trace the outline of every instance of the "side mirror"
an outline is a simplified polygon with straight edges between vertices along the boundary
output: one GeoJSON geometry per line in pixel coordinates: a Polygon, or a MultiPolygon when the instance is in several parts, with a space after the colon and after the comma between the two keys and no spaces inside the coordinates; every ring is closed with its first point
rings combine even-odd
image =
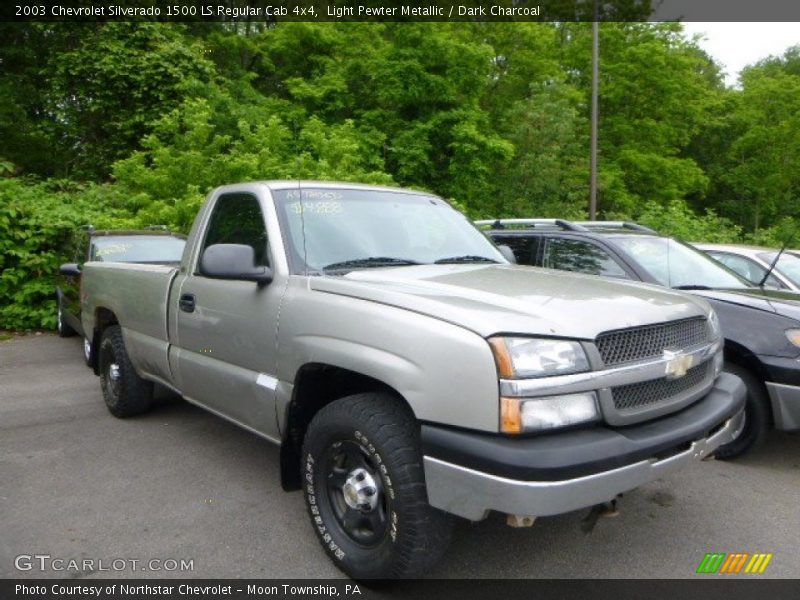
{"type": "Polygon", "coordinates": [[[72,277],[77,277],[81,275],[81,271],[80,266],[76,263],[65,263],[60,266],[59,270],[60,274],[65,276],[72,277]]]}
{"type": "Polygon", "coordinates": [[[508,245],[498,245],[497,248],[506,259],[512,264],[517,264],[517,260],[513,251],[508,245]]]}
{"type": "Polygon", "coordinates": [[[239,244],[214,244],[205,249],[200,259],[200,273],[208,277],[222,279],[253,281],[262,285],[271,282],[273,277],[271,269],[266,266],[255,266],[255,252],[251,246],[239,244]]]}

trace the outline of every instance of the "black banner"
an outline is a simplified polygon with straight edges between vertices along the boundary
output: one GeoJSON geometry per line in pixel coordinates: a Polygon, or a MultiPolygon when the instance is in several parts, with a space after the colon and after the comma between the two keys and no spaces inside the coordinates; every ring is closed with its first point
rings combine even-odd
{"type": "Polygon", "coordinates": [[[281,21],[335,22],[348,21],[542,21],[686,21],[749,22],[800,21],[800,2],[789,0],[647,0],[434,0],[427,1],[379,0],[51,0],[13,0],[0,5],[0,20],[13,22],[34,21],[157,21],[180,22],[221,21],[229,22],[246,21],[276,22],[281,21]]]}
{"type": "Polygon", "coordinates": [[[748,579],[714,575],[703,579],[683,580],[420,580],[389,582],[357,582],[350,580],[188,580],[175,579],[125,580],[101,579],[27,580],[0,580],[0,598],[5,600],[29,598],[39,600],[141,600],[149,599],[170,600],[214,600],[218,599],[261,600],[268,598],[279,600],[306,600],[328,598],[350,598],[362,600],[406,598],[481,600],[529,600],[590,598],[594,600],[666,600],[701,597],[705,600],[749,600],[766,596],[773,600],[796,599],[800,593],[800,582],[793,580],[748,579]]]}

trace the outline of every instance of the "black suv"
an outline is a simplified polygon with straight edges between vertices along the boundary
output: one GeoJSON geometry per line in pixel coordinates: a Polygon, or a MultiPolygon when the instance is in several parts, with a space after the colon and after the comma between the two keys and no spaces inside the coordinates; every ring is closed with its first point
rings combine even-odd
{"type": "MultiPolygon", "coordinates": [[[[83,334],[81,319],[80,278],[82,264],[87,261],[126,262],[161,264],[179,263],[185,246],[185,236],[173,233],[160,226],[156,226],[143,230],[95,230],[90,225],[77,231],[73,236],[71,244],[73,262],[60,265],[56,288],[58,313],[57,318],[57,331],[59,336],[64,337],[83,334]]],[[[90,344],[84,338],[84,352],[87,363],[90,359],[90,344]]]]}
{"type": "Polygon", "coordinates": [[[747,385],[749,395],[746,407],[746,423],[740,437],[716,451],[719,458],[731,458],[739,455],[761,442],[770,426],[782,430],[800,430],[800,294],[758,288],[696,249],[675,239],[661,236],[651,229],[630,222],[575,222],[547,219],[508,219],[476,222],[498,244],[510,246],[520,264],[612,277],[661,285],[698,294],[710,302],[718,314],[725,339],[726,370],[739,375],[747,385]]]}

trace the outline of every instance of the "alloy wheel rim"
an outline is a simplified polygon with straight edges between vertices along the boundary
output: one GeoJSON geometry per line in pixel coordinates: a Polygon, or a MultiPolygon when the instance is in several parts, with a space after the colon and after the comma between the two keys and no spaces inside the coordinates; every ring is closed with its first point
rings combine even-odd
{"type": "Polygon", "coordinates": [[[118,394],[120,384],[122,377],[122,373],[119,364],[113,359],[108,363],[107,372],[107,380],[110,393],[116,397],[118,394]]]}

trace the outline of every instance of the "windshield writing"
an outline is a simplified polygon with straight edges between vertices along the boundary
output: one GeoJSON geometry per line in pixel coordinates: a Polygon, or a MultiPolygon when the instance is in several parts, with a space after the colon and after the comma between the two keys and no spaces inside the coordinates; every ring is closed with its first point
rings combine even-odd
{"type": "Polygon", "coordinates": [[[440,199],[431,196],[376,190],[337,190],[303,189],[277,191],[273,193],[278,211],[288,233],[287,248],[295,273],[406,266],[416,264],[432,264],[438,261],[465,263],[507,262],[489,240],[470,223],[467,218],[440,199]]]}

